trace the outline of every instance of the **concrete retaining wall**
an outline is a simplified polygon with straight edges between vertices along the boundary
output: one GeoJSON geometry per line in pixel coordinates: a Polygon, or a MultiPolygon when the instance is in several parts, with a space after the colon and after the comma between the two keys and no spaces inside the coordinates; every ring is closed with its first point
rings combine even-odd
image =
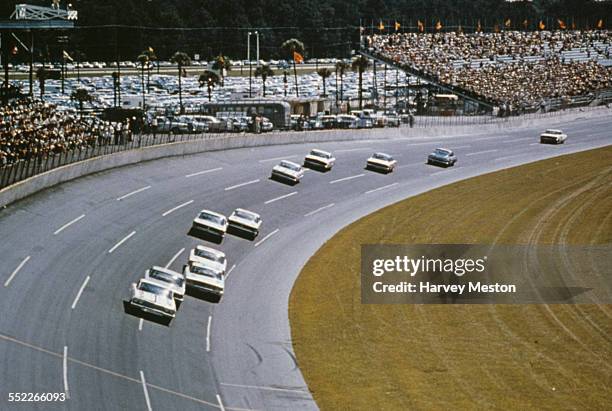
{"type": "Polygon", "coordinates": [[[419,138],[439,136],[449,136],[492,131],[498,131],[502,129],[534,126],[540,124],[551,124],[582,118],[609,116],[612,112],[609,108],[603,107],[596,109],[562,114],[551,117],[529,119],[518,117],[490,124],[457,126],[453,127],[411,128],[406,127],[365,130],[334,130],[298,133],[294,132],[279,132],[259,135],[247,134],[221,135],[199,140],[173,143],[131,150],[98,157],[63,166],[32,177],[0,190],[0,208],[47,188],[90,174],[114,168],[160,158],[193,154],[202,152],[271,145],[376,139],[403,138],[419,138]]]}

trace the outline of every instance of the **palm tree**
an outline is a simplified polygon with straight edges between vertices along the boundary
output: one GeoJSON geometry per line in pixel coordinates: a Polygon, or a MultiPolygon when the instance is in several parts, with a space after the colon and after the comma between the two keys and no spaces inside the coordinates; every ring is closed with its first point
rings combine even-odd
{"type": "Polygon", "coordinates": [[[149,56],[143,52],[137,57],[137,61],[140,63],[141,67],[141,78],[142,100],[142,108],[144,111],[145,107],[145,81],[144,76],[145,66],[147,66],[149,62],[149,56]]]}
{"type": "Polygon", "coordinates": [[[326,94],[326,79],[331,76],[332,73],[330,69],[326,68],[322,68],[318,70],[317,69],[317,74],[322,78],[323,84],[323,95],[325,98],[326,94]]]}
{"type": "Polygon", "coordinates": [[[224,79],[225,73],[230,71],[229,70],[231,69],[231,65],[230,60],[227,56],[222,56],[224,55],[220,54],[215,58],[215,60],[212,65],[212,69],[216,70],[220,73],[221,85],[224,86],[224,79]]]}
{"type": "Polygon", "coordinates": [[[83,113],[84,108],[83,107],[84,103],[92,100],[93,98],[92,97],[86,89],[82,88],[77,88],[79,89],[74,90],[71,95],[71,99],[78,102],[79,106],[79,111],[81,118],[83,113]]]}
{"type": "Polygon", "coordinates": [[[363,107],[362,100],[363,102],[363,72],[367,70],[369,66],[369,61],[367,57],[361,55],[355,59],[352,63],[352,68],[354,71],[358,71],[358,78],[359,86],[358,90],[359,100],[359,109],[361,110],[363,107]]]}
{"type": "Polygon", "coordinates": [[[203,74],[200,75],[199,79],[199,83],[200,87],[204,87],[206,85],[208,89],[208,99],[210,103],[211,97],[212,90],[216,84],[220,83],[220,77],[218,73],[214,71],[210,70],[205,70],[203,74]]]}
{"type": "Polygon", "coordinates": [[[183,52],[178,51],[174,53],[171,59],[171,63],[177,64],[178,70],[179,97],[180,113],[183,114],[184,112],[184,108],[182,100],[182,81],[183,67],[191,64],[191,60],[187,54],[183,52]]]}
{"type": "Polygon", "coordinates": [[[336,63],[336,71],[340,78],[340,101],[344,100],[343,99],[343,78],[346,72],[350,67],[350,65],[345,61],[343,60],[336,63]]]}
{"type": "Polygon", "coordinates": [[[266,82],[268,77],[274,76],[274,72],[270,67],[270,66],[266,64],[260,65],[262,66],[257,67],[254,74],[257,77],[261,76],[263,84],[263,97],[266,97],[266,82]]]}
{"type": "Polygon", "coordinates": [[[296,97],[299,97],[299,90],[297,78],[297,72],[295,54],[296,53],[303,55],[304,51],[304,44],[300,41],[294,38],[291,38],[282,43],[281,48],[286,51],[289,55],[291,60],[293,61],[294,75],[296,91],[296,97]]]}
{"type": "Polygon", "coordinates": [[[147,56],[149,61],[147,67],[147,92],[151,93],[150,92],[150,82],[151,70],[153,66],[152,63],[153,61],[157,61],[157,57],[153,48],[151,47],[147,47],[149,48],[141,53],[147,56]]]}

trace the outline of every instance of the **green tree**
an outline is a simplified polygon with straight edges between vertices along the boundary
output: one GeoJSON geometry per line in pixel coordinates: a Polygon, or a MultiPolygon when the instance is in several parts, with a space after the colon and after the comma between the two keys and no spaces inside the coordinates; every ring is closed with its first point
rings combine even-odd
{"type": "Polygon", "coordinates": [[[263,97],[266,97],[266,82],[268,77],[274,76],[274,72],[270,67],[269,65],[265,64],[263,64],[256,68],[255,73],[254,73],[256,77],[260,77],[261,75],[263,86],[263,97]]]}
{"type": "Polygon", "coordinates": [[[299,89],[297,77],[297,70],[296,65],[295,52],[303,56],[304,50],[304,44],[300,41],[294,38],[292,38],[285,41],[280,47],[290,56],[290,58],[293,62],[294,73],[294,77],[296,90],[296,97],[299,97],[299,89]]]}
{"type": "Polygon", "coordinates": [[[201,88],[202,87],[207,86],[208,94],[208,99],[210,103],[212,96],[212,90],[216,84],[219,84],[220,80],[219,74],[215,71],[209,70],[205,70],[203,74],[201,74],[198,81],[201,88]]]}
{"type": "Polygon", "coordinates": [[[359,107],[360,111],[363,107],[363,74],[368,68],[370,63],[367,57],[361,55],[354,60],[353,59],[352,65],[352,69],[358,72],[358,85],[359,107]]]}
{"type": "Polygon", "coordinates": [[[184,67],[191,64],[191,60],[187,54],[183,52],[178,51],[174,53],[171,59],[171,62],[177,65],[178,71],[179,98],[180,112],[182,115],[184,112],[184,108],[182,98],[182,78],[184,67]]]}
{"type": "Polygon", "coordinates": [[[212,69],[218,71],[220,74],[221,86],[224,86],[224,80],[225,74],[231,70],[231,63],[229,57],[219,54],[215,59],[212,65],[212,69]]]}
{"type": "Polygon", "coordinates": [[[77,88],[79,89],[74,90],[71,95],[71,100],[76,101],[78,102],[79,106],[79,114],[82,118],[83,113],[84,107],[83,108],[85,102],[88,102],[93,100],[93,98],[86,89],[82,88],[77,88]]]}
{"type": "Polygon", "coordinates": [[[323,86],[323,95],[325,98],[326,94],[326,80],[331,76],[332,72],[329,68],[319,68],[321,69],[317,70],[317,74],[322,78],[323,86]]]}

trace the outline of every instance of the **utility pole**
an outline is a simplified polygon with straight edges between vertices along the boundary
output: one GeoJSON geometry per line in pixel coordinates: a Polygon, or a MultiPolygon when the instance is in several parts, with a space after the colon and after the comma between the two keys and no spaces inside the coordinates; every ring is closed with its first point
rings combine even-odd
{"type": "Polygon", "coordinates": [[[252,64],[250,56],[250,38],[252,33],[249,31],[247,35],[247,58],[249,65],[249,98],[253,97],[252,96],[252,64]]]}

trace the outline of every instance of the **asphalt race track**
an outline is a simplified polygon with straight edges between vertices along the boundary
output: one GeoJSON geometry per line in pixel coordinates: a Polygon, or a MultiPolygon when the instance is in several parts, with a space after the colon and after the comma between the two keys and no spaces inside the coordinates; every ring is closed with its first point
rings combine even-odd
{"type": "MultiPolygon", "coordinates": [[[[292,186],[268,179],[272,167],[282,158],[300,162],[312,145],[286,145],[205,153],[181,158],[163,159],[113,170],[82,178],[40,193],[0,211],[0,410],[79,410],[296,410],[316,409],[294,358],[286,307],[294,280],[309,257],[341,227],[379,208],[418,193],[465,178],[527,162],[612,144],[611,116],[537,127],[452,137],[407,138],[377,141],[333,142],[316,145],[335,154],[338,162],[331,172],[308,171],[300,184],[292,186]],[[128,288],[152,265],[168,266],[180,272],[191,248],[202,241],[186,235],[198,210],[206,208],[228,215],[238,206],[260,213],[264,221],[261,234],[254,242],[228,235],[219,247],[228,255],[227,291],[220,305],[187,296],[169,328],[125,313],[122,301],[128,297],[128,288]],[[365,159],[374,151],[386,151],[399,161],[395,172],[387,175],[364,170],[365,159]],[[66,392],[70,399],[63,403],[8,403],[10,392],[29,393],[66,392]],[[447,169],[425,165],[426,155],[440,145],[456,150],[458,165],[447,169]],[[538,134],[547,126],[561,127],[569,136],[566,145],[539,145],[538,134]]],[[[335,273],[329,272],[329,282],[320,287],[332,287],[335,273]]]]}

